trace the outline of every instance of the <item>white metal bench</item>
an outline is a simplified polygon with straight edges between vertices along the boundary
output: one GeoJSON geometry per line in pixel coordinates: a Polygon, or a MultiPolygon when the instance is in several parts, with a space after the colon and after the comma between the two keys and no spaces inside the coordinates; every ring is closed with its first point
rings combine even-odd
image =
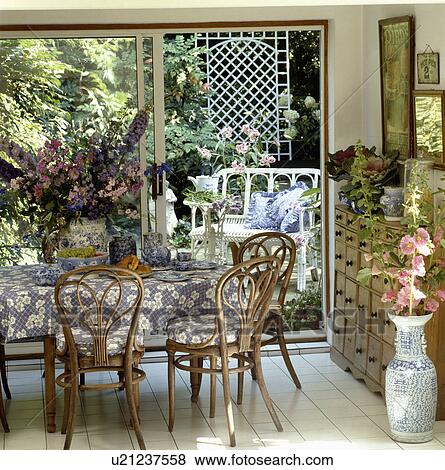
{"type": "MultiPolygon", "coordinates": [[[[222,179],[221,190],[223,196],[230,194],[229,185],[232,178],[240,178],[244,179],[243,202],[243,214],[226,214],[222,230],[222,250],[226,254],[228,243],[233,242],[239,243],[251,235],[263,232],[265,230],[249,229],[244,228],[245,220],[249,206],[253,186],[257,183],[267,182],[267,192],[273,192],[279,185],[291,186],[300,180],[305,182],[311,188],[317,188],[320,184],[320,170],[312,168],[247,168],[245,173],[237,174],[231,169],[224,169],[218,172],[217,176],[222,179]]],[[[297,255],[297,288],[301,290],[305,289],[307,262],[307,246],[305,242],[311,234],[311,230],[315,224],[315,212],[309,208],[301,207],[299,221],[299,232],[287,233],[294,238],[303,241],[297,255]]],[[[197,225],[197,216],[198,206],[192,206],[191,220],[192,224],[191,237],[192,253],[195,257],[199,249],[207,243],[207,234],[204,225],[197,225]]],[[[311,256],[312,267],[316,265],[316,256],[311,256]]]]}

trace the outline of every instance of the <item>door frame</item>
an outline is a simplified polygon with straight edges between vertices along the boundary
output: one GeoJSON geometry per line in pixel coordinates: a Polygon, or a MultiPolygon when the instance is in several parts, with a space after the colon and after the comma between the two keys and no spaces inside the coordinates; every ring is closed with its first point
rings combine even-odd
{"type": "MultiPolygon", "coordinates": [[[[158,164],[165,161],[163,82],[163,55],[162,42],[164,34],[175,32],[190,32],[232,30],[230,31],[263,30],[292,30],[317,29],[321,30],[320,53],[321,66],[320,75],[321,140],[320,149],[320,163],[323,213],[322,234],[322,264],[325,331],[327,317],[331,310],[330,281],[330,266],[329,212],[330,208],[329,193],[329,182],[325,168],[328,157],[329,133],[328,124],[330,116],[329,111],[329,52],[329,20],[323,19],[313,20],[264,21],[243,21],[172,23],[156,23],[72,24],[0,25],[0,39],[7,38],[84,37],[124,36],[140,38],[151,37],[153,41],[153,66],[154,94],[155,159],[158,164]]],[[[166,233],[165,207],[166,209],[165,193],[157,199],[156,210],[157,230],[166,233]]],[[[138,66],[138,90],[142,86],[139,75],[141,70],[138,66]]],[[[145,146],[140,159],[146,161],[145,146]]],[[[141,151],[144,140],[140,144],[141,151]]],[[[142,213],[142,197],[141,199],[141,215],[142,213]]]]}

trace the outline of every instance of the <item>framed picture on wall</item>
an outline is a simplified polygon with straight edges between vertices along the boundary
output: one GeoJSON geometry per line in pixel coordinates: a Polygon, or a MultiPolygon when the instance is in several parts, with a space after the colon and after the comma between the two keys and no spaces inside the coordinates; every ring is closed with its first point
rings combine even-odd
{"type": "Polygon", "coordinates": [[[380,67],[381,91],[382,137],[383,138],[382,147],[383,153],[397,150],[401,159],[411,158],[413,146],[412,119],[412,93],[414,77],[414,21],[411,15],[380,20],[379,23],[380,67]]]}
{"type": "Polygon", "coordinates": [[[417,54],[417,68],[418,84],[439,84],[440,77],[439,70],[439,53],[430,52],[432,53],[421,53],[417,54]]]}

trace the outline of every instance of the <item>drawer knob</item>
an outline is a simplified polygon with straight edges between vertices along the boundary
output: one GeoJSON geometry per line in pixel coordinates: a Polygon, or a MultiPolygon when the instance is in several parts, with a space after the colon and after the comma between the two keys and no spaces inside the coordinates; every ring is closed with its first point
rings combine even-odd
{"type": "Polygon", "coordinates": [[[386,278],[385,279],[384,277],[383,282],[386,286],[389,282],[390,281],[386,278]]]}
{"type": "Polygon", "coordinates": [[[355,352],[357,353],[355,354],[362,354],[362,348],[356,348],[355,352]]]}
{"type": "Polygon", "coordinates": [[[366,225],[362,223],[361,225],[360,223],[360,230],[364,230],[366,227],[366,225]]]}
{"type": "Polygon", "coordinates": [[[343,291],[341,290],[336,290],[336,295],[343,295],[343,291]]]}
{"type": "Polygon", "coordinates": [[[353,241],[353,237],[351,236],[347,236],[346,238],[348,242],[352,242],[353,241]]]}
{"type": "Polygon", "coordinates": [[[362,304],[359,304],[358,307],[358,309],[362,310],[366,307],[362,304]]]}
{"type": "Polygon", "coordinates": [[[390,326],[391,322],[389,319],[386,319],[385,321],[385,325],[390,326]]]}
{"type": "Polygon", "coordinates": [[[335,330],[334,328],[334,333],[337,334],[341,333],[340,332],[340,329],[336,328],[335,330]]]}
{"type": "Polygon", "coordinates": [[[387,365],[383,364],[382,367],[382,371],[386,371],[387,367],[387,365]]]}
{"type": "Polygon", "coordinates": [[[342,235],[342,232],[340,231],[336,231],[335,234],[338,238],[339,237],[342,235]]]}
{"type": "Polygon", "coordinates": [[[377,318],[378,315],[377,312],[372,312],[371,314],[371,318],[377,318]]]}
{"type": "Polygon", "coordinates": [[[366,242],[364,241],[360,241],[359,244],[360,247],[362,248],[366,247],[366,242]]]}
{"type": "Polygon", "coordinates": [[[353,224],[353,220],[352,219],[348,219],[347,221],[347,225],[349,226],[353,224]]]}
{"type": "Polygon", "coordinates": [[[346,262],[346,266],[351,267],[353,266],[353,261],[351,260],[347,260],[346,262]]]}
{"type": "Polygon", "coordinates": [[[368,358],[368,362],[370,363],[374,363],[376,360],[377,359],[373,356],[369,356],[368,358]]]}
{"type": "Polygon", "coordinates": [[[351,297],[347,297],[346,299],[345,297],[345,303],[352,303],[352,298],[351,297]]]}
{"type": "Polygon", "coordinates": [[[342,219],[342,215],[341,214],[337,214],[336,216],[336,220],[338,221],[342,219]]]}
{"type": "Polygon", "coordinates": [[[342,255],[340,254],[336,254],[335,257],[336,260],[340,260],[342,257],[342,255]]]}

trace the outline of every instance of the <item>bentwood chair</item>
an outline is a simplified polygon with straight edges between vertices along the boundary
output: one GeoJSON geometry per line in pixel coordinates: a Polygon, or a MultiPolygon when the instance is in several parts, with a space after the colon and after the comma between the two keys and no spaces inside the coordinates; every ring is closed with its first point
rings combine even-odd
{"type": "Polygon", "coordinates": [[[132,425],[141,449],[145,450],[145,443],[140,429],[139,412],[139,382],[145,378],[145,372],[137,367],[144,353],[143,338],[138,329],[138,319],[144,295],[144,286],[141,277],[127,269],[117,269],[104,266],[81,267],[64,274],[59,278],[55,288],[55,300],[63,332],[57,335],[57,356],[65,365],[65,370],[56,380],[57,384],[64,388],[64,413],[61,432],[66,435],[64,449],[69,449],[71,444],[76,413],[79,390],[125,389],[132,425]],[[89,383],[86,379],[83,385],[79,376],[102,371],[111,371],[118,372],[118,381],[110,383],[89,383]]]}
{"type": "Polygon", "coordinates": [[[8,383],[6,367],[6,360],[5,349],[4,345],[0,343],[0,372],[1,380],[5,394],[7,398],[7,399],[11,399],[11,394],[8,383]]]}
{"type": "MultiPolygon", "coordinates": [[[[279,290],[273,297],[270,310],[266,318],[264,328],[264,333],[272,336],[262,341],[262,346],[274,343],[278,343],[283,358],[290,375],[296,387],[301,390],[301,384],[291,361],[284,336],[284,324],[282,312],[285,303],[286,295],[296,259],[296,245],[293,239],[289,236],[280,232],[265,232],[251,236],[243,241],[239,246],[231,245],[233,259],[235,264],[243,262],[249,259],[253,259],[263,256],[274,256],[280,259],[281,263],[281,267],[278,279],[279,290]]],[[[238,389],[238,404],[242,404],[242,379],[238,389]]],[[[255,370],[252,371],[253,378],[255,378],[255,370]]]]}
{"type": "Polygon", "coordinates": [[[7,381],[6,373],[5,356],[4,345],[0,343],[0,368],[1,372],[0,379],[0,421],[2,424],[3,429],[5,433],[9,432],[9,427],[7,422],[3,399],[3,393],[1,389],[1,385],[3,384],[4,391],[7,398],[11,397],[8,386],[7,381]]]}
{"type": "Polygon", "coordinates": [[[222,275],[217,284],[215,296],[216,310],[210,313],[199,312],[170,318],[167,327],[168,380],[169,396],[169,431],[173,430],[175,418],[175,368],[199,374],[210,374],[210,417],[215,417],[216,401],[216,374],[222,373],[224,401],[231,447],[236,444],[229,378],[229,374],[234,373],[240,374],[255,367],[258,385],[267,408],[278,431],[283,430],[267,390],[261,366],[261,338],[264,322],[272,295],[280,271],[280,261],[275,257],[262,257],[242,263],[232,268],[222,275]],[[209,357],[209,367],[193,365],[194,360],[209,357]],[[236,358],[238,367],[230,367],[228,358],[236,358]],[[183,364],[190,360],[190,365],[183,364]],[[248,357],[245,353],[253,353],[248,357]],[[181,354],[175,357],[176,352],[181,354]]]}

